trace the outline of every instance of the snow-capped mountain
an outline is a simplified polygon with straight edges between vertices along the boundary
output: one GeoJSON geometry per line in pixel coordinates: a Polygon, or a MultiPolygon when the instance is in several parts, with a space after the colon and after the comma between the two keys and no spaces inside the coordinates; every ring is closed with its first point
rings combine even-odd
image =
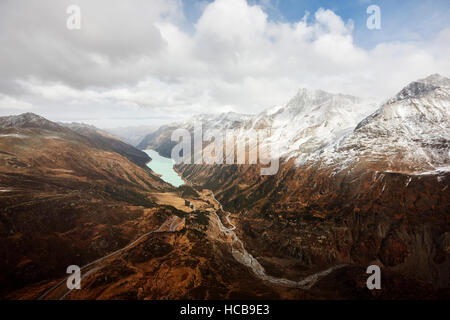
{"type": "Polygon", "coordinates": [[[285,158],[296,157],[302,159],[319,150],[353,128],[363,119],[376,110],[377,105],[374,101],[341,94],[334,94],[319,90],[300,89],[296,95],[283,107],[279,106],[267,109],[257,115],[248,115],[231,112],[217,115],[199,115],[185,121],[162,127],[155,132],[149,135],[139,144],[139,148],[153,147],[170,157],[170,152],[163,145],[174,145],[170,141],[171,132],[178,128],[193,130],[195,122],[201,123],[203,132],[209,132],[213,135],[223,133],[227,130],[234,129],[237,142],[251,136],[251,131],[260,130],[266,130],[265,139],[260,144],[269,146],[272,151],[277,150],[271,155],[285,158]]]}
{"type": "MultiPolygon", "coordinates": [[[[355,164],[380,167],[386,170],[413,173],[423,173],[437,171],[448,171],[450,167],[450,79],[435,74],[423,79],[412,82],[391,99],[386,102],[381,108],[358,124],[354,131],[324,149],[320,157],[322,165],[340,168],[345,168],[355,164]]],[[[316,162],[316,158],[310,158],[316,162]]]]}
{"type": "Polygon", "coordinates": [[[412,82],[380,107],[375,101],[342,94],[334,94],[319,90],[300,89],[296,95],[285,105],[267,109],[257,115],[245,115],[231,112],[218,115],[199,115],[186,121],[162,127],[157,131],[147,136],[140,144],[141,149],[149,146],[164,152],[167,157],[175,143],[170,141],[171,133],[178,128],[184,128],[192,132],[196,121],[202,124],[204,134],[208,131],[213,134],[222,134],[227,130],[233,129],[238,142],[249,136],[251,131],[265,129],[267,134],[260,144],[269,146],[272,151],[277,150],[271,155],[286,159],[295,158],[297,165],[320,162],[324,166],[332,166],[338,170],[355,164],[394,171],[413,173],[448,170],[450,166],[450,80],[436,74],[423,79],[412,82]]]}
{"type": "Polygon", "coordinates": [[[300,89],[296,95],[282,108],[272,114],[266,111],[259,115],[255,121],[257,123],[264,121],[271,124],[271,135],[268,140],[273,146],[277,144],[280,157],[295,157],[301,160],[308,156],[308,155],[317,151],[355,127],[362,119],[370,114],[376,109],[377,105],[374,101],[343,94],[334,94],[319,90],[300,89]]]}
{"type": "Polygon", "coordinates": [[[230,112],[217,115],[207,114],[200,114],[183,121],[162,126],[157,130],[145,136],[137,146],[138,148],[143,149],[151,148],[157,151],[162,155],[170,158],[172,149],[176,144],[171,138],[172,132],[177,129],[183,129],[187,130],[193,134],[194,128],[196,125],[201,124],[202,132],[209,132],[214,134],[223,133],[227,130],[234,130],[238,129],[243,130],[248,127],[253,116],[251,115],[240,114],[232,112],[230,112]]]}

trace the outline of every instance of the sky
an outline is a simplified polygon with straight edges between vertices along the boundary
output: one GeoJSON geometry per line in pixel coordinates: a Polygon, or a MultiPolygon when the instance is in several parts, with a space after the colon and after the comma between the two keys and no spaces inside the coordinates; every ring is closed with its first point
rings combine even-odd
{"type": "Polygon", "coordinates": [[[410,82],[434,73],[450,77],[450,2],[446,0],[411,0],[407,1],[385,0],[322,0],[113,0],[1,0],[0,5],[0,116],[32,111],[54,121],[86,122],[104,128],[149,125],[153,126],[181,120],[196,114],[225,112],[258,113],[266,108],[285,104],[302,87],[386,100],[410,82]],[[380,7],[381,27],[378,31],[367,28],[367,9],[371,4],[380,7]],[[71,16],[66,10],[71,4],[80,7],[80,29],[67,29],[67,21],[71,16]]]}

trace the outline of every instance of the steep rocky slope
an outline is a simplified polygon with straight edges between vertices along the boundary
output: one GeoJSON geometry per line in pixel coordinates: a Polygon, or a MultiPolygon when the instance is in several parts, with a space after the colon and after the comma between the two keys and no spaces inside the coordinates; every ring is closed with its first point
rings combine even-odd
{"type": "Polygon", "coordinates": [[[217,115],[204,114],[196,116],[188,120],[177,123],[162,126],[157,130],[149,134],[136,146],[141,149],[151,148],[159,152],[162,156],[171,157],[172,148],[178,143],[171,140],[171,136],[174,130],[179,129],[184,129],[190,132],[193,137],[194,127],[196,123],[201,124],[203,132],[209,131],[222,133],[229,129],[251,129],[251,124],[252,116],[231,112],[217,115]]]}
{"type": "Polygon", "coordinates": [[[117,138],[93,126],[79,123],[71,123],[67,124],[61,124],[66,127],[89,139],[92,145],[98,148],[118,153],[122,155],[131,161],[140,166],[147,169],[146,164],[151,160],[149,156],[144,152],[128,144],[123,142],[117,138]]]}
{"type": "Polygon", "coordinates": [[[369,117],[365,119],[356,127],[354,131],[323,150],[319,158],[314,160],[323,162],[323,167],[347,168],[362,163],[375,169],[379,168],[385,171],[389,171],[422,174],[444,172],[450,170],[450,80],[438,75],[431,76],[411,83],[369,117]]]}

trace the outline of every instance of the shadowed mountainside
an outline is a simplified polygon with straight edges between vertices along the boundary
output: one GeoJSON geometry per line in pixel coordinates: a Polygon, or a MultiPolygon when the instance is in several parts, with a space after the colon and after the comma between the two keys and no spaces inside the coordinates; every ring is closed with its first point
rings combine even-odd
{"type": "Polygon", "coordinates": [[[149,156],[144,152],[128,144],[123,142],[117,138],[93,126],[88,125],[79,123],[72,123],[68,124],[61,124],[66,127],[89,139],[92,145],[100,149],[106,150],[118,153],[122,155],[131,161],[140,166],[147,169],[146,164],[151,160],[149,156]]]}

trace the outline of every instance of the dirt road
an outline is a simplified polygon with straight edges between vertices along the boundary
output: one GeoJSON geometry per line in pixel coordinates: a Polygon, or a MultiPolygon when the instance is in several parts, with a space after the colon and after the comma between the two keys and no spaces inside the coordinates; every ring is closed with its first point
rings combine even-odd
{"type": "MultiPolygon", "coordinates": [[[[93,273],[102,269],[106,264],[104,263],[107,259],[116,257],[120,254],[132,248],[153,233],[168,232],[174,232],[179,231],[180,227],[184,226],[186,220],[177,216],[171,216],[157,229],[144,234],[126,246],[107,255],[89,263],[80,268],[81,272],[81,280],[93,273]]],[[[67,280],[69,276],[67,276],[49,289],[37,299],[40,300],[45,299],[52,300],[63,300],[72,290],[67,288],[67,280]]]]}

